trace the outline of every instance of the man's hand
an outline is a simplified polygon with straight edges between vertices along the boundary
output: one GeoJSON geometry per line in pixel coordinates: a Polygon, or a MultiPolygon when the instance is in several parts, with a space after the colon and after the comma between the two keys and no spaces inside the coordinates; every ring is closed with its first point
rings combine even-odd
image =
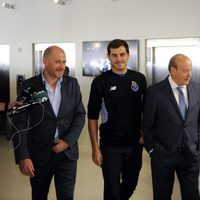
{"type": "Polygon", "coordinates": [[[22,106],[24,104],[22,102],[16,101],[12,101],[14,102],[9,102],[8,107],[8,109],[10,109],[14,107],[22,106]]]}
{"type": "Polygon", "coordinates": [[[144,132],[140,131],[141,132],[141,136],[139,140],[139,143],[143,145],[144,145],[144,140],[143,133],[144,132]]]}
{"type": "Polygon", "coordinates": [[[63,140],[58,140],[54,146],[53,145],[53,150],[55,153],[59,153],[62,152],[70,146],[63,140]]]}
{"type": "Polygon", "coordinates": [[[101,167],[101,166],[103,163],[102,154],[99,148],[96,148],[96,149],[92,151],[92,159],[95,164],[101,167]]]}
{"type": "Polygon", "coordinates": [[[27,176],[33,177],[35,175],[34,172],[35,171],[34,168],[33,164],[31,160],[32,159],[23,159],[25,160],[20,160],[19,162],[19,166],[21,173],[27,176]]]}

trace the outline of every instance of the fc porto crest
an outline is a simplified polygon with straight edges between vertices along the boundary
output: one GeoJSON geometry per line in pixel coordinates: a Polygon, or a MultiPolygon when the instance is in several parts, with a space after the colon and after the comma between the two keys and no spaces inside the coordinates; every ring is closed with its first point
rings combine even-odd
{"type": "Polygon", "coordinates": [[[132,91],[136,92],[140,89],[139,88],[138,84],[134,81],[132,81],[131,86],[132,91]]]}

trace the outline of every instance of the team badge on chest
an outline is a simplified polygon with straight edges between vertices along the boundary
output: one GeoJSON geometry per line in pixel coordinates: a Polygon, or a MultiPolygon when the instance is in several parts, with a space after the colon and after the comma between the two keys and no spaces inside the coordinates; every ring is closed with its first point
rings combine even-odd
{"type": "Polygon", "coordinates": [[[110,91],[115,91],[117,88],[117,86],[111,86],[110,89],[110,91]]]}
{"type": "Polygon", "coordinates": [[[138,84],[134,81],[131,82],[131,87],[132,91],[136,92],[140,89],[139,88],[138,84]]]}

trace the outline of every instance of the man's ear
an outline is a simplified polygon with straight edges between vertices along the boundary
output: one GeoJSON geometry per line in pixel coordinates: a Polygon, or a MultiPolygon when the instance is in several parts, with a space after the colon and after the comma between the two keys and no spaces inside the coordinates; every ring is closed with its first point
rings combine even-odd
{"type": "Polygon", "coordinates": [[[108,53],[107,56],[107,57],[110,62],[110,57],[108,53]]]}
{"type": "Polygon", "coordinates": [[[174,76],[176,72],[176,68],[172,66],[170,69],[170,71],[174,76]]]}
{"type": "Polygon", "coordinates": [[[46,66],[48,61],[49,60],[44,58],[43,60],[43,64],[46,66]]]}

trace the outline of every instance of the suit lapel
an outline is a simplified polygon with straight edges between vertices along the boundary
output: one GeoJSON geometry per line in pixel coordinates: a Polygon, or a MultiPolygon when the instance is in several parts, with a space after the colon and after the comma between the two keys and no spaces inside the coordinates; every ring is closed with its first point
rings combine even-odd
{"type": "Polygon", "coordinates": [[[65,108],[67,100],[68,97],[69,99],[68,94],[69,93],[67,93],[69,85],[68,86],[67,81],[64,77],[63,80],[61,84],[61,101],[58,113],[58,116],[60,116],[65,112],[65,108]]]}
{"type": "MultiPolygon", "coordinates": [[[[42,75],[39,75],[37,80],[36,81],[37,86],[38,90],[38,91],[42,91],[42,90],[47,92],[45,85],[43,82],[42,77],[42,75]]],[[[56,118],[55,114],[52,107],[50,100],[46,101],[48,102],[43,103],[43,105],[45,108],[46,112],[47,112],[51,115],[56,118]]]]}
{"type": "Polygon", "coordinates": [[[166,93],[166,98],[170,98],[169,99],[171,102],[175,110],[179,116],[183,119],[181,113],[177,102],[172,89],[168,79],[167,77],[164,82],[165,86],[165,91],[166,89],[165,95],[166,93]]]}
{"type": "Polygon", "coordinates": [[[187,115],[190,110],[190,109],[194,103],[195,102],[194,95],[195,91],[194,93],[193,88],[191,84],[189,83],[187,87],[188,99],[188,108],[186,116],[187,119],[187,115]]]}

